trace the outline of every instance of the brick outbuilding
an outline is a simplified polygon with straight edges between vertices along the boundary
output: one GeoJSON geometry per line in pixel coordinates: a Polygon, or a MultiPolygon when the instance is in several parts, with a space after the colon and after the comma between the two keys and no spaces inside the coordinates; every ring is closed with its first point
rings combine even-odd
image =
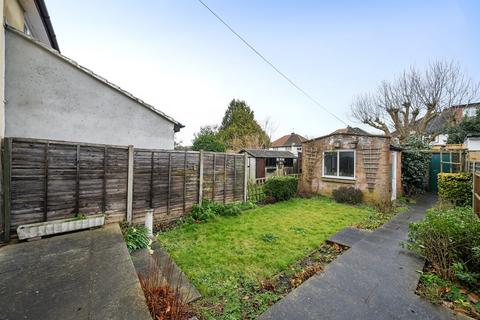
{"type": "Polygon", "coordinates": [[[306,141],[302,143],[303,154],[302,175],[299,185],[300,192],[309,193],[318,193],[331,196],[333,190],[345,186],[352,186],[362,191],[366,202],[384,202],[396,199],[402,193],[401,180],[401,150],[391,145],[391,138],[387,136],[370,134],[358,128],[347,127],[336,131],[328,135],[306,141]]]}

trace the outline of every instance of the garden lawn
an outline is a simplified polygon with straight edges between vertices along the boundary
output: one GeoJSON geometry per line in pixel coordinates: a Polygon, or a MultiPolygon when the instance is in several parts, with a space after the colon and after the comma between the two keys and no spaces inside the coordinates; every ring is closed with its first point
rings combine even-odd
{"type": "MultiPolygon", "coordinates": [[[[360,207],[338,204],[327,198],[320,197],[309,199],[294,199],[245,211],[241,215],[232,217],[220,217],[215,220],[201,224],[185,224],[173,229],[159,234],[158,238],[162,245],[205,297],[213,305],[220,304],[221,310],[216,310],[225,318],[242,318],[247,317],[241,305],[245,297],[241,287],[272,276],[286,269],[293,263],[301,259],[324,242],[329,237],[346,226],[358,224],[372,212],[368,207],[360,207]]],[[[260,297],[260,299],[275,299],[275,297],[260,297]]],[[[210,314],[204,312],[204,316],[208,318],[210,314]]],[[[213,312],[210,316],[215,317],[213,312]]]]}

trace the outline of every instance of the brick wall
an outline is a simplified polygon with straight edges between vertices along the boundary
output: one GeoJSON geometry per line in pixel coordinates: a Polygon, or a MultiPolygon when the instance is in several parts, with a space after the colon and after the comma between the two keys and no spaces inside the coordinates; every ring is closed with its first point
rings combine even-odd
{"type": "MultiPolygon", "coordinates": [[[[302,143],[303,152],[302,175],[299,188],[301,192],[310,192],[331,195],[332,191],[343,186],[352,186],[361,190],[364,195],[364,200],[368,202],[385,201],[389,201],[391,196],[391,171],[390,148],[390,139],[385,137],[377,136],[366,136],[346,134],[335,134],[302,143]],[[355,180],[348,180],[323,177],[323,152],[336,150],[339,149],[351,149],[355,150],[355,180]]],[[[401,165],[397,166],[397,189],[401,195],[401,165]]],[[[398,163],[401,163],[401,154],[399,151],[398,156],[398,163]]]]}

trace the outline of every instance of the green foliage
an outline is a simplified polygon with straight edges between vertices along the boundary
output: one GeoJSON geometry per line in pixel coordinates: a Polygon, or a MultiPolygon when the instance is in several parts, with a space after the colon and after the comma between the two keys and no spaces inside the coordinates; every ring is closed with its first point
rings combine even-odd
{"type": "Polygon", "coordinates": [[[229,149],[235,150],[239,150],[243,148],[264,148],[269,146],[270,141],[268,136],[255,119],[253,110],[247,105],[245,101],[233,99],[229,105],[222,120],[219,132],[219,135],[226,144],[229,149]]]}
{"type": "Polygon", "coordinates": [[[79,213],[75,215],[76,216],[71,219],[72,221],[83,220],[87,219],[87,215],[83,213],[79,213]]]}
{"type": "Polygon", "coordinates": [[[461,172],[463,173],[438,173],[438,193],[441,200],[449,202],[457,206],[466,206],[471,205],[472,201],[472,173],[461,172]]]}
{"type": "Polygon", "coordinates": [[[250,181],[248,181],[247,187],[248,197],[249,201],[251,201],[255,203],[262,203],[265,198],[266,194],[265,196],[264,185],[262,184],[258,184],[254,182],[250,181]]]}
{"type": "Polygon", "coordinates": [[[195,222],[204,222],[212,220],[219,216],[235,216],[239,215],[243,211],[255,208],[257,206],[251,202],[239,203],[239,202],[227,204],[226,205],[216,202],[210,200],[204,199],[201,205],[195,204],[192,209],[190,216],[195,222]]]}
{"type": "Polygon", "coordinates": [[[262,240],[265,242],[275,242],[279,237],[273,233],[267,233],[263,235],[262,236],[262,240]]]}
{"type": "Polygon", "coordinates": [[[289,230],[297,234],[306,234],[306,230],[304,228],[296,226],[292,226],[294,227],[289,228],[289,230]]]}
{"type": "Polygon", "coordinates": [[[409,136],[402,146],[404,149],[402,153],[402,185],[406,195],[412,195],[423,192],[428,169],[429,168],[430,154],[424,151],[430,148],[429,144],[420,137],[416,136],[409,136]]]}
{"type": "Polygon", "coordinates": [[[460,275],[457,263],[461,264],[465,267],[462,272],[466,270],[473,273],[480,273],[480,259],[476,258],[475,252],[480,245],[480,219],[473,213],[471,208],[467,207],[458,207],[458,208],[442,211],[432,209],[428,211],[425,220],[410,225],[409,236],[410,242],[406,246],[424,257],[431,265],[437,274],[446,279],[454,279],[457,272],[464,281],[466,278],[460,275]]]}
{"type": "Polygon", "coordinates": [[[480,133],[480,114],[477,109],[477,113],[475,117],[463,117],[459,123],[451,123],[449,127],[447,128],[446,132],[448,135],[447,143],[452,144],[462,144],[468,134],[480,133]]]}
{"type": "Polygon", "coordinates": [[[226,146],[220,137],[218,133],[218,129],[214,126],[205,126],[200,128],[200,132],[196,133],[193,141],[192,150],[196,151],[205,150],[203,151],[222,152],[226,152],[226,146]]]}
{"type": "Polygon", "coordinates": [[[144,226],[139,225],[135,226],[122,225],[122,231],[126,245],[130,253],[137,250],[148,247],[151,241],[148,236],[148,229],[144,226]]]}
{"type": "Polygon", "coordinates": [[[452,269],[454,273],[455,278],[462,284],[471,289],[473,289],[477,288],[479,276],[480,275],[469,272],[464,264],[457,262],[456,262],[452,265],[452,269]]]}
{"type": "Polygon", "coordinates": [[[271,197],[277,201],[281,201],[288,200],[292,198],[297,194],[298,186],[298,178],[294,177],[284,176],[286,177],[273,177],[266,180],[264,187],[264,192],[267,197],[271,197]]]}
{"type": "Polygon", "coordinates": [[[337,202],[342,203],[352,204],[353,205],[358,204],[362,202],[363,194],[360,190],[353,187],[340,187],[340,188],[333,190],[332,195],[333,199],[337,202]]]}

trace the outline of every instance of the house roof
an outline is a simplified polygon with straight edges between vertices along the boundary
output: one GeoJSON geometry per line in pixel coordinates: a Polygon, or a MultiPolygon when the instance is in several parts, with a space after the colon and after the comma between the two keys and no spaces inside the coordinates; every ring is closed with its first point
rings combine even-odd
{"type": "MultiPolygon", "coordinates": [[[[462,117],[462,113],[465,108],[480,108],[480,101],[475,103],[456,105],[451,107],[444,110],[430,121],[427,126],[427,134],[434,134],[441,133],[449,124],[453,122],[455,123],[460,121],[462,117]]],[[[424,118],[421,118],[417,121],[420,121],[424,118]]]]}
{"type": "Polygon", "coordinates": [[[255,158],[297,158],[294,154],[289,151],[274,150],[256,149],[243,149],[238,153],[246,153],[255,158]]]}
{"type": "Polygon", "coordinates": [[[352,127],[348,126],[345,128],[341,128],[336,130],[331,134],[350,134],[365,135],[369,135],[371,134],[362,129],[357,127],[352,127]]]}
{"type": "Polygon", "coordinates": [[[480,138],[480,133],[470,133],[466,135],[465,140],[467,140],[469,138],[480,138]]]}
{"type": "Polygon", "coordinates": [[[283,136],[280,138],[272,142],[271,146],[274,147],[282,147],[294,145],[301,145],[302,142],[308,140],[302,136],[295,133],[291,133],[291,134],[283,136]]]}
{"type": "Polygon", "coordinates": [[[150,110],[159,116],[163,117],[165,119],[174,124],[174,129],[176,133],[185,126],[181,124],[181,123],[157,109],[153,106],[138,98],[129,92],[110,82],[106,79],[100,76],[89,69],[79,64],[75,61],[63,55],[58,51],[51,48],[46,45],[38,40],[10,26],[6,25],[5,28],[10,31],[20,36],[36,45],[52,54],[92,77],[124,95],[138,103],[142,106],[150,110]]]}
{"type": "Polygon", "coordinates": [[[34,1],[45,28],[47,34],[51,45],[55,50],[60,51],[56,36],[53,27],[47,8],[44,0],[36,0],[34,1]]]}
{"type": "Polygon", "coordinates": [[[345,128],[338,129],[331,133],[327,135],[322,136],[305,141],[306,142],[310,142],[336,135],[343,135],[362,136],[369,136],[373,137],[386,138],[390,139],[390,136],[382,135],[377,135],[369,133],[368,132],[357,127],[353,127],[347,126],[349,127],[345,128]]]}

